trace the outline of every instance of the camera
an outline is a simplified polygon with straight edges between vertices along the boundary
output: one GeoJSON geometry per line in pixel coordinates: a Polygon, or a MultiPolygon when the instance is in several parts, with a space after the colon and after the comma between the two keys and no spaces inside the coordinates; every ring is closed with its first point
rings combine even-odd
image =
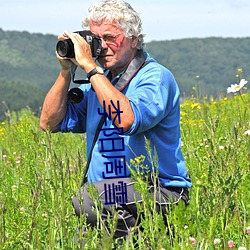
{"type": "MultiPolygon", "coordinates": [[[[102,50],[102,44],[101,39],[94,35],[91,31],[87,30],[83,30],[85,31],[79,31],[73,32],[80,34],[87,42],[90,45],[93,58],[94,57],[98,57],[100,54],[102,50]]],[[[56,46],[56,50],[59,56],[64,57],[70,58],[74,58],[75,57],[74,46],[73,41],[72,43],[71,39],[67,39],[58,41],[56,46]]]]}

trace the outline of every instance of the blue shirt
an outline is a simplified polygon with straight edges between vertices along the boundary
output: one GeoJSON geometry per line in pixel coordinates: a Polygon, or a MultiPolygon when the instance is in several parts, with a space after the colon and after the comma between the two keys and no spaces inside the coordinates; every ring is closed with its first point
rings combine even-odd
{"type": "MultiPolygon", "coordinates": [[[[180,105],[179,100],[180,92],[176,82],[171,72],[147,55],[147,61],[151,61],[147,65],[137,72],[128,85],[122,92],[129,100],[134,113],[134,121],[130,129],[124,133],[113,125],[111,120],[106,119],[94,148],[87,176],[89,182],[96,182],[106,178],[131,176],[128,166],[132,160],[139,156],[144,155],[146,158],[142,165],[152,168],[152,161],[148,155],[146,147],[146,140],[150,143],[152,158],[157,160],[157,169],[160,181],[163,186],[186,187],[191,187],[191,181],[187,175],[187,170],[181,150],[180,126],[179,122],[180,116],[180,105]],[[155,151],[158,155],[153,155],[155,151]]],[[[86,132],[87,138],[87,156],[89,155],[95,132],[103,111],[95,93],[91,88],[90,84],[85,84],[80,86],[84,94],[83,100],[77,104],[68,102],[68,106],[66,115],[58,127],[58,131],[81,133],[86,132]]],[[[119,74],[111,83],[115,85],[120,76],[119,74]]]]}

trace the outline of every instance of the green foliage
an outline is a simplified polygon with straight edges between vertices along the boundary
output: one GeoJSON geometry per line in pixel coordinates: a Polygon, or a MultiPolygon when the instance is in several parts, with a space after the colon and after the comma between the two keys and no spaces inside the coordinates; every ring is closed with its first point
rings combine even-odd
{"type": "Polygon", "coordinates": [[[51,35],[31,34],[27,32],[6,31],[0,30],[0,79],[9,81],[28,82],[38,87],[43,90],[47,90],[54,81],[60,68],[55,55],[55,47],[57,40],[56,36],[51,35]]]}
{"type": "MultiPolygon", "coordinates": [[[[195,39],[185,39],[165,41],[154,41],[146,44],[146,49],[149,53],[154,58],[172,71],[177,81],[184,99],[189,97],[193,94],[200,97],[205,96],[217,98],[225,95],[225,88],[231,84],[238,83],[236,76],[238,68],[243,68],[242,78],[250,79],[248,68],[250,64],[250,38],[211,38],[195,39]]],[[[4,101],[12,111],[17,111],[28,106],[32,107],[32,110],[36,112],[41,107],[45,94],[52,85],[57,77],[60,67],[55,55],[55,49],[57,37],[53,35],[31,34],[27,32],[6,31],[0,30],[0,71],[1,101],[4,101]],[[26,85],[34,93],[26,99],[28,91],[23,85],[26,85]],[[9,84],[10,86],[5,90],[6,95],[2,95],[4,87],[9,84]],[[14,95],[17,88],[15,83],[20,86],[18,90],[18,95],[14,95]],[[16,105],[12,106],[11,101],[15,98],[16,105]]],[[[0,118],[3,113],[4,108],[2,107],[0,118]]]]}
{"type": "Polygon", "coordinates": [[[42,104],[44,99],[45,93],[45,91],[40,90],[38,86],[36,86],[28,82],[8,82],[4,80],[0,81],[0,121],[3,121],[5,119],[6,115],[10,110],[15,111],[19,111],[21,107],[25,107],[31,109],[37,115],[39,115],[42,104]],[[37,93],[41,93],[38,96],[37,93]]]}
{"type": "MultiPolygon", "coordinates": [[[[85,141],[83,136],[78,134],[55,134],[45,133],[39,130],[38,118],[29,110],[25,109],[20,112],[9,113],[6,120],[0,124],[0,249],[81,249],[77,241],[84,236],[87,240],[87,249],[110,249],[115,246],[119,249],[151,249],[155,250],[184,249],[227,249],[228,240],[234,240],[236,249],[241,246],[250,249],[250,235],[246,233],[246,229],[250,224],[250,181],[250,134],[250,114],[249,110],[250,94],[243,94],[217,100],[211,99],[198,100],[194,98],[186,100],[181,106],[181,120],[183,144],[182,148],[193,183],[193,187],[190,192],[190,203],[186,208],[181,204],[172,208],[167,215],[168,224],[167,228],[163,223],[163,215],[156,213],[154,199],[148,195],[146,183],[135,170],[134,177],[138,182],[137,189],[143,195],[143,203],[138,204],[138,211],[144,214],[141,222],[142,230],[136,227],[126,240],[121,239],[113,241],[112,236],[108,235],[99,221],[100,229],[89,228],[83,235],[75,229],[86,225],[84,214],[79,221],[74,215],[71,198],[77,191],[82,180],[83,168],[85,164],[85,141]]],[[[139,156],[129,163],[135,167],[143,167],[144,156],[139,156]]],[[[107,220],[112,233],[115,229],[117,220],[107,220]]],[[[101,206],[97,198],[95,212],[100,213],[101,206]]],[[[94,189],[92,196],[96,197],[94,189]]]]}
{"type": "Polygon", "coordinates": [[[81,135],[64,136],[52,135],[48,133],[44,133],[39,130],[38,119],[28,110],[24,110],[17,114],[12,113],[6,122],[2,122],[0,132],[0,167],[1,171],[0,182],[0,249],[69,249],[64,246],[65,242],[59,242],[62,238],[69,237],[68,245],[72,241],[75,230],[75,217],[72,210],[71,203],[71,197],[78,188],[81,181],[82,169],[84,162],[83,151],[85,147],[84,142],[81,135]],[[62,147],[58,148],[59,145],[63,145],[62,147]]]}
{"type": "Polygon", "coordinates": [[[0,108],[0,121],[2,121],[5,113],[9,110],[14,111],[18,111],[29,106],[36,114],[39,114],[45,95],[56,79],[59,69],[59,65],[55,55],[55,45],[57,41],[56,37],[52,35],[32,34],[26,32],[4,31],[0,29],[0,108]]]}
{"type": "MultiPolygon", "coordinates": [[[[190,96],[192,93],[192,88],[198,84],[200,85],[201,96],[210,96],[217,97],[221,95],[225,95],[224,87],[236,82],[235,75],[238,68],[242,68],[248,70],[250,63],[250,58],[249,54],[250,50],[250,38],[212,38],[198,39],[185,39],[166,41],[156,41],[146,44],[146,50],[162,64],[171,70],[175,76],[181,90],[183,96],[190,96]]],[[[244,73],[245,79],[250,77],[249,73],[244,73]]]]}

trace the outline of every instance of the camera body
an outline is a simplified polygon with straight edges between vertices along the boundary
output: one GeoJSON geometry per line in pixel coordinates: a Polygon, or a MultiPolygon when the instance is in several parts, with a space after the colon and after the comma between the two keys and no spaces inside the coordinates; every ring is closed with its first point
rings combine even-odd
{"type": "MultiPolygon", "coordinates": [[[[93,58],[94,57],[98,57],[100,54],[102,50],[102,44],[101,39],[95,36],[92,32],[88,30],[83,30],[85,31],[79,31],[73,32],[80,34],[87,42],[90,45],[93,58]]],[[[56,50],[59,56],[64,57],[70,58],[74,58],[75,57],[74,46],[73,41],[72,43],[71,39],[67,39],[58,41],[56,46],[56,50]]]]}

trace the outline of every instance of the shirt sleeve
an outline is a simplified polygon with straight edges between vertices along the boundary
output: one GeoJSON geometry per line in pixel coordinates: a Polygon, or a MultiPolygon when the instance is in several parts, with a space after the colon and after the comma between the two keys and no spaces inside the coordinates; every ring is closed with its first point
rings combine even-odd
{"type": "Polygon", "coordinates": [[[140,75],[135,78],[134,81],[138,81],[134,85],[134,87],[132,83],[132,89],[126,94],[130,101],[131,106],[133,110],[135,118],[134,122],[131,127],[126,133],[130,135],[146,131],[156,126],[163,119],[178,105],[179,95],[179,90],[176,82],[171,72],[167,69],[156,63],[151,63],[143,69],[141,71],[140,75]]]}

